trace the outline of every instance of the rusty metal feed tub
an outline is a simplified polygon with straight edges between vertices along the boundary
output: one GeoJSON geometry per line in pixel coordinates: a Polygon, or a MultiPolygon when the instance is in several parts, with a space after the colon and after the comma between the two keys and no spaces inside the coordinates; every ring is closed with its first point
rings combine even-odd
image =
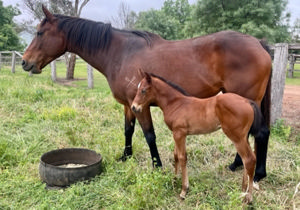
{"type": "Polygon", "coordinates": [[[102,159],[101,155],[91,150],[79,148],[68,148],[64,149],[60,149],[51,151],[46,153],[42,155],[40,160],[39,171],[41,179],[46,183],[48,187],[66,187],[75,182],[89,179],[101,173],[101,167],[100,169],[102,159]],[[74,167],[76,168],[60,167],[67,164],[78,164],[86,166],[74,167]]]}

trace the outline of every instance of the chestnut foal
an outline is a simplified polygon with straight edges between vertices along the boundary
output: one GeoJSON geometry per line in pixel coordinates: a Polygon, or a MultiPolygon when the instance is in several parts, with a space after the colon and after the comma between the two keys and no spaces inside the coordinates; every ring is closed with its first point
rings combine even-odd
{"type": "Polygon", "coordinates": [[[188,192],[189,185],[187,169],[186,138],[187,135],[196,134],[204,134],[213,132],[221,128],[227,136],[231,139],[243,161],[244,169],[242,187],[243,192],[245,192],[245,197],[244,202],[248,203],[252,202],[253,180],[256,161],[256,157],[248,142],[249,133],[262,140],[270,133],[258,106],[252,101],[232,93],[228,93],[219,95],[205,99],[200,99],[195,97],[187,96],[182,89],[160,77],[152,74],[142,73],[144,77],[139,84],[137,93],[132,103],[131,109],[138,115],[142,111],[143,107],[146,107],[153,103],[158,105],[163,111],[165,123],[173,133],[175,144],[174,156],[175,160],[175,172],[177,175],[180,164],[182,175],[182,189],[180,196],[183,200],[188,192]]]}

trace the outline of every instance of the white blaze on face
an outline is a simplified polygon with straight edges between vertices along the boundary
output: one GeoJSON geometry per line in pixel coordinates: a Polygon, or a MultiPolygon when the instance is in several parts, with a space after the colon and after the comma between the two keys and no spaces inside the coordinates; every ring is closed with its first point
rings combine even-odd
{"type": "Polygon", "coordinates": [[[138,90],[140,88],[141,82],[139,82],[138,86],[138,90]]]}

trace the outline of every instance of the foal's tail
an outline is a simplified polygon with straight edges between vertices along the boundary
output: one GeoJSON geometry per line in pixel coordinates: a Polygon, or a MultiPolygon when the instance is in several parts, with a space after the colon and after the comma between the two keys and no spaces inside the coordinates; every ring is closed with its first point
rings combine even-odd
{"type": "Polygon", "coordinates": [[[254,113],[254,119],[251,127],[249,133],[255,137],[255,145],[256,157],[257,161],[256,170],[254,178],[254,181],[257,182],[261,179],[265,177],[266,177],[266,162],[267,156],[268,142],[270,133],[269,128],[266,122],[260,109],[254,101],[249,101],[253,109],[254,113]]]}

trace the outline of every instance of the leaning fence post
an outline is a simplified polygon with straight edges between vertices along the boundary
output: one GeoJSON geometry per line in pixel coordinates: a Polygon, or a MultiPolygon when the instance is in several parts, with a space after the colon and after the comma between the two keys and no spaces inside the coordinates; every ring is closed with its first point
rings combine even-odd
{"type": "Polygon", "coordinates": [[[14,73],[15,73],[15,67],[16,59],[16,55],[15,51],[12,51],[12,55],[11,68],[11,72],[14,73]]]}
{"type": "Polygon", "coordinates": [[[54,60],[50,63],[51,69],[51,78],[54,83],[57,79],[56,72],[56,60],[54,60]]]}
{"type": "Polygon", "coordinates": [[[271,124],[273,124],[281,117],[282,109],[282,105],[284,89],[285,84],[286,70],[288,58],[288,44],[284,43],[277,43],[279,44],[275,44],[274,57],[273,67],[272,78],[271,85],[272,83],[271,102],[271,124]]]}
{"type": "Polygon", "coordinates": [[[91,65],[87,64],[87,68],[88,80],[88,88],[94,88],[93,73],[93,69],[91,65]]]}

